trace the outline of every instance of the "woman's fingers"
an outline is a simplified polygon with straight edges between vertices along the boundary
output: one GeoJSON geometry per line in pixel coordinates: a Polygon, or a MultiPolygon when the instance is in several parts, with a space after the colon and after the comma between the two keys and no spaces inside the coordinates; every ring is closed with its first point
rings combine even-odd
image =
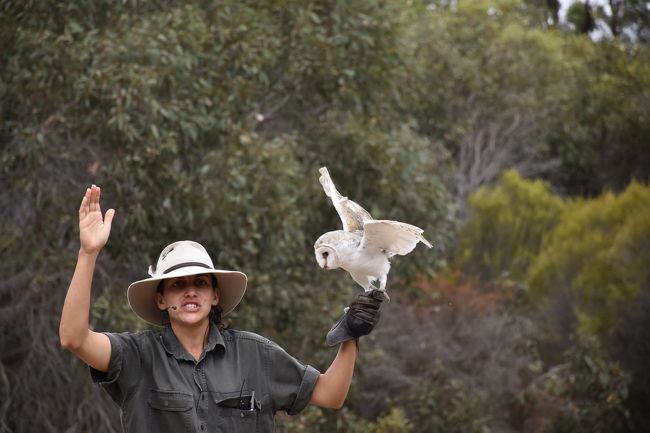
{"type": "Polygon", "coordinates": [[[89,189],[88,187],[85,194],[82,199],[81,204],[79,210],[80,217],[84,217],[92,212],[101,212],[100,201],[101,192],[101,188],[93,184],[89,189]]]}
{"type": "Polygon", "coordinates": [[[90,203],[89,210],[91,212],[98,210],[99,192],[97,186],[93,184],[91,187],[90,203]]]}
{"type": "Polygon", "coordinates": [[[87,188],[87,189],[83,198],[80,205],[79,212],[80,217],[83,217],[88,213],[89,209],[89,204],[90,188],[87,188]]]}
{"type": "Polygon", "coordinates": [[[100,199],[101,193],[101,188],[97,186],[96,189],[96,210],[100,212],[101,213],[100,199]]]}
{"type": "Polygon", "coordinates": [[[113,209],[109,209],[106,213],[104,221],[104,225],[110,234],[110,232],[111,226],[113,218],[115,214],[115,210],[113,209]]]}

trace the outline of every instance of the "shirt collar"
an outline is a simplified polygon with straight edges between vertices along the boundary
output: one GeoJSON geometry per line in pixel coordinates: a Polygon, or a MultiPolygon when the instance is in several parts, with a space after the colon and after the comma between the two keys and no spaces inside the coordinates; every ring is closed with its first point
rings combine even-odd
{"type": "Polygon", "coordinates": [[[205,350],[206,353],[212,351],[216,346],[220,346],[220,349],[222,352],[225,351],[225,345],[223,337],[218,327],[210,320],[210,329],[207,344],[205,350]]]}
{"type": "MultiPolygon", "coordinates": [[[[179,341],[170,324],[166,324],[163,329],[160,336],[163,346],[168,353],[176,358],[195,362],[194,358],[188,353],[179,341]]],[[[215,347],[220,346],[221,352],[225,351],[225,345],[223,337],[219,329],[214,323],[210,321],[210,327],[207,344],[204,351],[206,353],[212,351],[215,347]]]]}

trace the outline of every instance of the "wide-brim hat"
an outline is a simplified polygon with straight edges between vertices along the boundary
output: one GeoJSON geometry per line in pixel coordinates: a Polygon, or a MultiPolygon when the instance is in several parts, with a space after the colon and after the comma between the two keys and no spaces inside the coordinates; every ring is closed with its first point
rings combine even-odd
{"type": "Polygon", "coordinates": [[[237,271],[215,269],[212,260],[203,246],[196,242],[186,240],[173,243],[164,248],[155,267],[149,267],[150,278],[134,282],[127,288],[127,296],[130,307],[140,318],[154,325],[163,325],[163,315],[157,304],[155,295],[160,282],[165,279],[201,274],[215,274],[220,292],[219,305],[222,309],[223,316],[230,313],[240,302],[246,290],[247,278],[244,273],[237,271]]]}

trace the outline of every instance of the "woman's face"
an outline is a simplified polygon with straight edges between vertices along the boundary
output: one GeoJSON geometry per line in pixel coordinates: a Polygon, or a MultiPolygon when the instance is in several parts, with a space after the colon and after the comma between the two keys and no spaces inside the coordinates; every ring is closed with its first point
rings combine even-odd
{"type": "Polygon", "coordinates": [[[218,289],[213,288],[210,274],[201,274],[164,280],[164,288],[162,293],[157,293],[156,295],[158,306],[161,310],[167,309],[171,322],[188,324],[188,325],[201,323],[206,319],[213,305],[217,305],[219,301],[219,293],[218,289]]]}

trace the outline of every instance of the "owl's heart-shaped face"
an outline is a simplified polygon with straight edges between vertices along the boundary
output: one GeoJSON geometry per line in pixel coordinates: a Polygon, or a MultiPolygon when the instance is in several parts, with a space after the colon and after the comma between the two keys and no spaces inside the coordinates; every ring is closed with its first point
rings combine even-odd
{"type": "Polygon", "coordinates": [[[315,248],[315,256],[318,263],[321,268],[326,269],[335,269],[340,266],[338,254],[334,248],[328,245],[321,245],[315,248]]]}

